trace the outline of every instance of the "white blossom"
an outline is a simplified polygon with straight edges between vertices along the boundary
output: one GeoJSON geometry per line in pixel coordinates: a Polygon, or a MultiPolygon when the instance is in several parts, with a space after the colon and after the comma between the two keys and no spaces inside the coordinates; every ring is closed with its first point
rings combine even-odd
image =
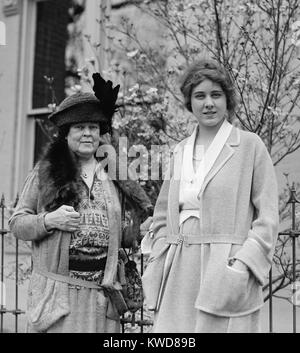
{"type": "Polygon", "coordinates": [[[82,86],[78,84],[77,84],[73,86],[72,85],[71,89],[76,92],[80,92],[82,90],[82,86]]]}
{"type": "Polygon", "coordinates": [[[48,109],[52,111],[53,113],[56,109],[56,104],[55,103],[52,103],[48,104],[48,109]]]}
{"type": "Polygon", "coordinates": [[[153,95],[157,94],[158,90],[157,88],[152,87],[148,89],[146,93],[149,94],[155,94],[153,95]]]}
{"type": "Polygon", "coordinates": [[[140,87],[138,83],[137,82],[134,86],[128,89],[129,92],[133,92],[139,90],[140,87]]]}
{"type": "Polygon", "coordinates": [[[136,56],[138,54],[139,50],[138,49],[128,52],[127,53],[127,57],[132,58],[136,56]]]}

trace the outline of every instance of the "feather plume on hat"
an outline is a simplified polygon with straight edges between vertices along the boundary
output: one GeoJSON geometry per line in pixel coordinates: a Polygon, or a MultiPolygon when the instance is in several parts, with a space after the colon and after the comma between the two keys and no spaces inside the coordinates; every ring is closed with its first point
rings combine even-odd
{"type": "MultiPolygon", "coordinates": [[[[120,86],[119,84],[113,88],[113,84],[111,80],[106,81],[101,77],[100,73],[94,73],[92,77],[94,81],[93,88],[94,94],[91,92],[78,92],[64,99],[53,113],[49,116],[49,120],[59,128],[63,126],[81,122],[91,122],[89,121],[99,122],[100,126],[100,131],[103,136],[108,131],[112,136],[112,118],[117,108],[116,103],[120,86]]],[[[134,214],[132,218],[134,224],[130,233],[131,238],[135,239],[139,239],[139,224],[144,221],[147,217],[153,213],[153,206],[149,198],[144,190],[137,181],[129,180],[117,180],[115,181],[125,198],[134,214]]],[[[62,183],[59,190],[68,191],[63,194],[59,193],[60,199],[50,199],[55,193],[47,192],[44,198],[49,204],[49,199],[55,207],[68,197],[68,202],[73,202],[74,206],[77,202],[78,195],[77,178],[77,172],[70,173],[71,168],[67,168],[67,174],[70,178],[67,183],[62,183]],[[69,186],[72,181],[71,189],[69,186]]],[[[65,153],[62,153],[62,147],[56,141],[47,153],[47,158],[58,163],[61,159],[64,161],[65,153]]],[[[46,165],[41,169],[41,173],[49,173],[47,167],[49,164],[46,159],[46,165]]],[[[105,143],[111,143],[108,141],[102,141],[105,143]]],[[[121,166],[117,165],[118,171],[121,166]]],[[[118,147],[114,149],[118,152],[118,147]]],[[[127,164],[122,167],[127,168],[127,164]]],[[[115,162],[119,161],[118,157],[115,162]]],[[[63,147],[67,147],[64,143],[63,147]]],[[[72,161],[69,161],[72,166],[72,161]]],[[[62,163],[63,166],[67,163],[62,163]]]]}
{"type": "Polygon", "coordinates": [[[110,129],[110,134],[112,131],[112,117],[115,112],[117,107],[115,103],[117,99],[119,90],[121,85],[118,85],[113,88],[113,84],[111,80],[105,81],[99,73],[94,73],[92,76],[94,81],[93,90],[95,95],[98,99],[100,103],[102,109],[108,120],[108,124],[110,129]]]}
{"type": "MultiPolygon", "coordinates": [[[[98,98],[101,105],[102,109],[106,116],[109,120],[108,124],[110,129],[110,135],[112,132],[112,118],[117,108],[116,103],[117,98],[120,86],[119,84],[113,88],[113,84],[111,80],[105,81],[99,73],[94,73],[92,77],[94,81],[93,89],[96,97],[98,98]]],[[[117,183],[125,195],[126,195],[127,199],[134,203],[141,219],[142,222],[150,215],[152,215],[153,211],[153,206],[149,198],[144,190],[137,181],[129,180],[118,180],[117,178],[117,183]]],[[[117,170],[118,169],[122,166],[118,166],[117,170]]],[[[123,166],[126,168],[128,166],[123,166]]]]}
{"type": "Polygon", "coordinates": [[[101,76],[100,73],[94,73],[93,76],[94,84],[93,88],[94,94],[90,92],[78,92],[65,98],[55,110],[47,118],[58,127],[69,124],[84,122],[99,122],[101,127],[101,133],[104,134],[108,132],[112,134],[112,117],[117,108],[116,103],[120,86],[120,84],[113,88],[112,80],[105,81],[101,76]]]}

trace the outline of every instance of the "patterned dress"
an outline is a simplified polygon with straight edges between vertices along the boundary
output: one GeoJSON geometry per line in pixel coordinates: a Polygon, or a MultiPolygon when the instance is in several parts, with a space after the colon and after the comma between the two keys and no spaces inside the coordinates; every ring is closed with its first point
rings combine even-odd
{"type": "Polygon", "coordinates": [[[103,278],[106,261],[109,238],[109,233],[107,209],[107,196],[101,180],[99,180],[95,174],[94,182],[90,191],[82,180],[82,195],[78,210],[80,214],[80,229],[72,234],[70,246],[69,259],[69,268],[71,277],[96,282],[100,285],[103,278]]]}
{"type": "MultiPolygon", "coordinates": [[[[112,181],[108,179],[103,181],[101,172],[99,167],[96,173],[90,190],[82,179],[81,197],[81,201],[77,210],[81,216],[79,230],[72,234],[69,249],[69,276],[78,279],[95,282],[101,284],[104,276],[104,272],[107,258],[110,235],[116,236],[110,232],[108,221],[109,216],[107,204],[111,202],[111,198],[117,199],[117,191],[114,186],[112,181]],[[109,190],[114,190],[115,196],[109,194],[108,183],[111,184],[109,190]]],[[[108,313],[109,304],[107,299],[102,290],[90,289],[69,284],[69,299],[71,310],[69,314],[50,327],[50,329],[46,332],[53,333],[71,332],[76,333],[113,333],[120,332],[120,323],[119,318],[111,317],[108,313]]]]}

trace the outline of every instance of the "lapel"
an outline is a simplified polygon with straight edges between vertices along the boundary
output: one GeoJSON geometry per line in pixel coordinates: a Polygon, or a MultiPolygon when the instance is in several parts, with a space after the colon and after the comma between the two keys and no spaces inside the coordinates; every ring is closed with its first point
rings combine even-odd
{"type": "Polygon", "coordinates": [[[183,152],[185,144],[188,140],[186,138],[174,151],[174,157],[173,168],[171,165],[171,175],[169,191],[168,198],[168,214],[167,216],[169,220],[171,229],[170,228],[171,234],[179,234],[179,195],[180,181],[183,157],[183,152]]]}
{"type": "MultiPolygon", "coordinates": [[[[183,153],[184,147],[188,140],[186,139],[180,144],[178,149],[174,151],[174,173],[170,179],[170,183],[168,199],[168,216],[171,228],[171,234],[179,235],[179,194],[180,182],[181,168],[183,164],[183,153]]],[[[240,143],[240,134],[239,129],[233,126],[232,130],[225,144],[215,162],[212,167],[208,173],[205,177],[202,186],[198,195],[199,200],[205,189],[208,184],[221,169],[230,159],[235,153],[235,149],[240,143]]]]}
{"type": "Polygon", "coordinates": [[[240,133],[238,128],[234,127],[233,127],[231,132],[223,148],[220,153],[209,172],[208,173],[205,177],[202,186],[198,195],[199,200],[208,184],[230,159],[234,154],[236,149],[232,147],[238,147],[240,143],[240,133]]]}
{"type": "MultiPolygon", "coordinates": [[[[193,165],[193,161],[192,157],[194,149],[195,140],[198,130],[198,125],[197,125],[192,134],[187,140],[182,150],[182,156],[179,156],[182,158],[179,162],[181,169],[180,171],[181,179],[186,181],[189,182],[193,179],[194,179],[197,174],[197,170],[195,174],[193,165]]],[[[202,153],[204,152],[202,151],[198,151],[202,153]]]]}

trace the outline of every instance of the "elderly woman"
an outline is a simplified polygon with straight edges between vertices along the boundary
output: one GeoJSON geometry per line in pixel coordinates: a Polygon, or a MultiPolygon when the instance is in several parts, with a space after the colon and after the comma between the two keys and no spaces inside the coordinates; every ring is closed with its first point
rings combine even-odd
{"type": "Polygon", "coordinates": [[[153,223],[154,239],[148,265],[143,277],[143,282],[147,305],[154,313],[154,332],[259,332],[259,312],[263,304],[262,287],[270,268],[277,235],[278,217],[278,206],[277,183],[272,162],[264,143],[256,134],[238,129],[230,124],[236,103],[232,81],[224,68],[214,61],[205,59],[197,62],[187,69],[181,87],[186,107],[197,119],[197,125],[191,136],[179,143],[175,149],[170,171],[171,179],[164,181],[154,210],[153,223]]]}
{"type": "Polygon", "coordinates": [[[127,309],[123,298],[120,294],[121,269],[119,255],[119,250],[122,245],[122,218],[121,205],[126,197],[141,216],[151,212],[151,203],[139,185],[131,181],[112,180],[95,155],[99,145],[101,135],[110,132],[112,116],[114,112],[119,86],[112,89],[111,82],[103,80],[100,74],[93,74],[95,95],[91,93],[77,93],[65,99],[54,113],[50,116],[50,120],[58,127],[58,135],[47,149],[44,156],[27,178],[18,204],[10,220],[10,227],[15,236],[23,240],[32,241],[32,251],[33,269],[28,292],[28,332],[119,332],[120,315],[127,309]]]}

